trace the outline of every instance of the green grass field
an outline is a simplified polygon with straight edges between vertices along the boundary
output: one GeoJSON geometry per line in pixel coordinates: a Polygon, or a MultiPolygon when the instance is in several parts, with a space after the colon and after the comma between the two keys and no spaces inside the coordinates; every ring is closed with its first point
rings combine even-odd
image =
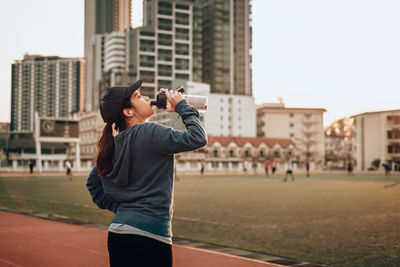
{"type": "MultiPolygon", "coordinates": [[[[283,182],[283,177],[279,175],[267,180],[261,175],[229,175],[183,176],[175,185],[175,211],[173,225],[174,235],[177,237],[248,250],[289,258],[338,266],[400,266],[400,174],[395,175],[387,179],[381,174],[361,174],[351,177],[340,174],[314,174],[310,179],[298,174],[295,182],[283,182]]],[[[111,213],[97,208],[91,201],[85,186],[85,177],[74,177],[71,182],[65,177],[2,177],[0,181],[0,206],[19,210],[66,216],[83,222],[107,225],[112,217],[111,213]]]]}

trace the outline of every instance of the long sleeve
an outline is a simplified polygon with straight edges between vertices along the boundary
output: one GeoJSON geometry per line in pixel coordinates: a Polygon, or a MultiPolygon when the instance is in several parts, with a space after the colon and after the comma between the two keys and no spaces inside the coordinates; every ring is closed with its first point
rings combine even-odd
{"type": "Polygon", "coordinates": [[[182,118],[182,120],[188,131],[177,131],[171,128],[159,125],[157,125],[153,132],[152,137],[152,143],[156,149],[163,153],[169,154],[173,154],[188,151],[194,150],[202,147],[207,144],[207,136],[205,131],[201,124],[199,117],[198,111],[191,107],[187,104],[186,100],[182,100],[176,105],[175,110],[182,118]]]}
{"type": "Polygon", "coordinates": [[[92,199],[95,204],[101,209],[106,209],[111,211],[115,213],[118,207],[119,203],[110,199],[110,198],[105,195],[103,187],[101,180],[98,176],[96,165],[92,170],[88,177],[86,185],[87,188],[90,193],[92,199]]]}

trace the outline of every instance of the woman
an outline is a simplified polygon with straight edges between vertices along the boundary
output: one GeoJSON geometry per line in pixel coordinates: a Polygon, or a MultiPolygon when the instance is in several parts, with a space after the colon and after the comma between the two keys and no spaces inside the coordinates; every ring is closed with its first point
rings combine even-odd
{"type": "Polygon", "coordinates": [[[93,200],[99,208],[111,210],[115,213],[108,230],[108,246],[110,266],[172,266],[172,240],[171,223],[173,207],[174,157],[175,153],[194,150],[207,145],[207,139],[206,134],[198,118],[198,112],[189,106],[180,93],[166,90],[166,96],[171,106],[166,110],[170,112],[176,111],[181,117],[188,131],[176,131],[170,128],[154,123],[149,123],[145,121],[155,113],[148,97],[143,97],[138,89],[143,81],[139,80],[128,87],[113,87],[108,90],[101,103],[100,108],[101,116],[106,124],[98,144],[98,155],[96,163],[88,178],[87,186],[93,200]],[[118,135],[114,137],[112,127],[113,122],[118,135]]]}

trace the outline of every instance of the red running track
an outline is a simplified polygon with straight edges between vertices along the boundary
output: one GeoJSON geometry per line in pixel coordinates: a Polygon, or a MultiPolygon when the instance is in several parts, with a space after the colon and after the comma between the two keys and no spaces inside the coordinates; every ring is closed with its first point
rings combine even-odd
{"type": "MultiPolygon", "coordinates": [[[[97,267],[108,266],[108,257],[106,241],[107,239],[107,231],[86,227],[68,224],[21,215],[8,212],[0,211],[0,266],[15,267],[20,266],[41,267],[64,267],[83,266],[88,267],[93,266],[97,267]]],[[[182,246],[173,245],[174,267],[247,267],[275,267],[280,265],[273,264],[206,250],[182,246]]]]}

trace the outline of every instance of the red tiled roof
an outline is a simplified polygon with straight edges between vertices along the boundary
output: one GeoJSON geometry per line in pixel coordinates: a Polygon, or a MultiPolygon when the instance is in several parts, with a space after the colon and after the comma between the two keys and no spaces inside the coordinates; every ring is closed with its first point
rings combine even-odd
{"type": "Polygon", "coordinates": [[[278,107],[273,107],[275,106],[269,107],[263,107],[261,106],[256,109],[257,111],[266,110],[284,110],[293,111],[297,110],[302,111],[320,111],[325,112],[328,111],[324,108],[300,108],[302,107],[296,108],[278,107]]]}
{"type": "Polygon", "coordinates": [[[291,144],[295,145],[294,144],[292,140],[288,138],[277,138],[255,137],[241,137],[219,136],[208,136],[208,146],[212,146],[215,142],[221,143],[220,144],[225,147],[232,143],[232,142],[236,144],[240,147],[244,146],[246,143],[250,143],[255,147],[257,147],[263,143],[267,145],[267,146],[271,148],[272,147],[276,144],[279,144],[281,147],[286,148],[291,144]]]}

